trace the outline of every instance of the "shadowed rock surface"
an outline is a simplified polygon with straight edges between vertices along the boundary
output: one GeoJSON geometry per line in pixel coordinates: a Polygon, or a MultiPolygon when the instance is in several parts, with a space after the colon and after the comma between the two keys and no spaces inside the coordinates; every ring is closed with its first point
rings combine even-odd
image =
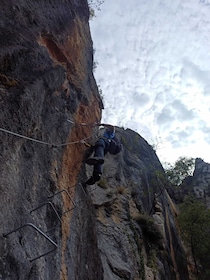
{"type": "Polygon", "coordinates": [[[196,157],[195,162],[195,169],[192,176],[187,177],[184,181],[180,188],[181,192],[181,196],[183,197],[187,195],[192,195],[196,197],[198,199],[202,201],[206,204],[209,209],[210,207],[210,164],[205,162],[201,159],[196,157]]]}
{"type": "Polygon", "coordinates": [[[1,1],[0,18],[0,158],[1,177],[0,182],[0,200],[1,204],[0,219],[0,280],[69,280],[160,279],[190,279],[187,262],[175,224],[176,208],[166,190],[158,175],[163,169],[153,149],[141,136],[130,130],[117,129],[117,134],[123,144],[123,151],[117,156],[106,155],[103,177],[97,185],[82,187],[82,184],[92,172],[92,167],[84,165],[84,160],[90,152],[83,141],[93,144],[96,139],[97,128],[91,125],[80,125],[99,122],[103,105],[92,73],[93,65],[93,50],[88,21],[89,15],[87,1],[54,0],[42,1],[1,1]],[[44,256],[39,257],[54,248],[49,239],[56,243],[58,249],[44,256]],[[33,228],[31,224],[47,235],[48,239],[33,228]]]}

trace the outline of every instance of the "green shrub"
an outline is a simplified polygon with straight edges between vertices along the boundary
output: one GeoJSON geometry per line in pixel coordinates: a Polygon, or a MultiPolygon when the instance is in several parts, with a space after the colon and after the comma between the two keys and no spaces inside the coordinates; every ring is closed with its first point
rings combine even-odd
{"type": "Polygon", "coordinates": [[[98,183],[99,186],[104,189],[107,189],[107,183],[105,178],[101,178],[99,182],[98,183]]]}
{"type": "Polygon", "coordinates": [[[155,224],[153,219],[149,216],[145,214],[140,214],[135,217],[134,218],[138,224],[139,224],[146,239],[150,242],[159,246],[162,246],[163,237],[157,225],[155,224]]]}

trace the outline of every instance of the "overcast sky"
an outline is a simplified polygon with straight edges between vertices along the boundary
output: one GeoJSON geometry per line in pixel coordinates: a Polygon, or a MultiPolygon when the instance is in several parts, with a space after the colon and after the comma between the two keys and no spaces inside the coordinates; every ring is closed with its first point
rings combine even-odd
{"type": "Polygon", "coordinates": [[[105,0],[100,11],[96,11],[96,17],[90,21],[91,33],[95,51],[94,60],[98,64],[94,73],[97,83],[102,90],[104,99],[103,122],[129,128],[137,132],[156,148],[157,154],[161,162],[173,162],[181,156],[194,157],[199,157],[210,164],[210,0],[105,0]]]}

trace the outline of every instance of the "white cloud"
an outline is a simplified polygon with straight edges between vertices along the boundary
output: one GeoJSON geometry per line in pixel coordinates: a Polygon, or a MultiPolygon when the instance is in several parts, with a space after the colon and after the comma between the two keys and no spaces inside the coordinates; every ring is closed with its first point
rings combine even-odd
{"type": "Polygon", "coordinates": [[[210,1],[186,0],[155,0],[149,1],[129,0],[106,0],[94,20],[90,22],[92,37],[96,51],[95,60],[99,63],[95,73],[95,77],[103,92],[105,109],[103,113],[103,121],[117,125],[130,128],[138,132],[148,141],[155,141],[159,136],[164,140],[158,152],[161,161],[174,161],[180,156],[201,157],[210,163],[210,155],[206,152],[209,148],[210,90],[210,42],[209,38],[210,30],[210,1]]]}

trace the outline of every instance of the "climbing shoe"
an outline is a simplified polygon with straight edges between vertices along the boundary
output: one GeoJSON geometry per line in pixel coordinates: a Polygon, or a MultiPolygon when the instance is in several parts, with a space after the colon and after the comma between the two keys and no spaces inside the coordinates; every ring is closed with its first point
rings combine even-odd
{"type": "Polygon", "coordinates": [[[92,165],[103,164],[104,163],[104,159],[99,157],[91,157],[87,159],[86,162],[87,164],[92,165]]]}
{"type": "Polygon", "coordinates": [[[101,174],[99,173],[93,173],[93,177],[92,175],[86,182],[87,185],[92,185],[96,183],[96,182],[100,180],[101,176],[101,174]]]}
{"type": "Polygon", "coordinates": [[[92,175],[86,182],[87,185],[91,185],[95,184],[96,181],[92,175]]]}

